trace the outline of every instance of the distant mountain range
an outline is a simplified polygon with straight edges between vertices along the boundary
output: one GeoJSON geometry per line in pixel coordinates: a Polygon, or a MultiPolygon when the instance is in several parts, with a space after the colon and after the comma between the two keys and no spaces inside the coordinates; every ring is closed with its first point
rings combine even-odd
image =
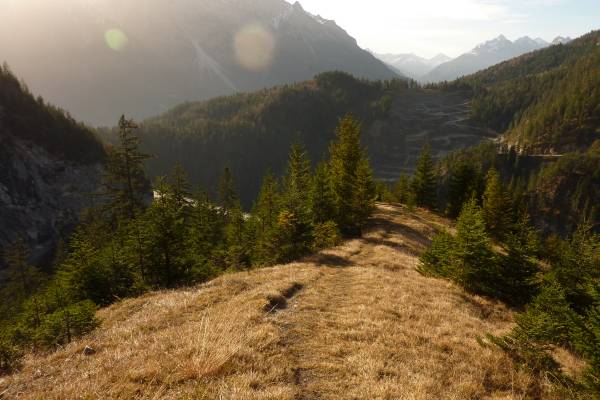
{"type": "Polygon", "coordinates": [[[122,113],[139,119],[161,113],[181,102],[208,98],[306,80],[321,72],[333,70],[345,71],[359,77],[374,79],[386,79],[398,77],[390,68],[357,45],[356,41],[334,22],[307,13],[299,3],[291,4],[283,0],[210,0],[198,1],[182,0],[160,1],[136,0],[121,1],[113,0],[5,0],[0,6],[0,42],[1,56],[30,85],[31,89],[53,103],[65,108],[78,118],[93,124],[114,124],[122,113]]]}
{"type": "Polygon", "coordinates": [[[441,64],[433,69],[428,73],[420,77],[420,81],[427,83],[446,81],[451,81],[463,76],[469,75],[497,64],[524,54],[547,47],[551,45],[566,44],[572,40],[569,38],[558,37],[550,43],[540,38],[532,39],[527,36],[512,41],[501,35],[496,38],[476,46],[473,50],[447,62],[441,64]]]}
{"type": "Polygon", "coordinates": [[[439,54],[434,57],[429,59],[421,57],[412,53],[408,54],[379,54],[371,52],[374,56],[387,64],[398,73],[417,80],[428,73],[439,65],[451,60],[451,58],[444,54],[439,54]]]}

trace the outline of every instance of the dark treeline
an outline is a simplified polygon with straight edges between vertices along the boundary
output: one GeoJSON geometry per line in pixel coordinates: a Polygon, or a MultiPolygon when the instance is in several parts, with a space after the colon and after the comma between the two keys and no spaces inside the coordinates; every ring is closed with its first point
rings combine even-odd
{"type": "MultiPolygon", "coordinates": [[[[158,117],[149,119],[140,124],[139,134],[143,150],[159,156],[148,161],[149,176],[161,176],[179,161],[188,173],[191,182],[202,186],[212,193],[217,193],[218,177],[224,168],[228,167],[237,178],[238,191],[242,204],[246,207],[250,206],[265,174],[270,170],[275,174],[283,174],[287,161],[286,157],[290,144],[298,139],[303,143],[312,162],[316,163],[327,155],[328,146],[339,118],[350,112],[355,115],[368,127],[374,119],[387,115],[392,105],[392,95],[408,88],[415,83],[399,80],[385,82],[361,80],[342,72],[325,72],[307,82],[218,98],[204,102],[185,103],[158,117]]],[[[116,137],[116,131],[103,130],[103,135],[112,142],[116,137]]]]}
{"type": "Polygon", "coordinates": [[[592,144],[588,149],[565,154],[560,157],[543,157],[518,154],[514,149],[501,149],[493,143],[487,143],[452,153],[439,162],[437,170],[439,183],[437,207],[452,217],[458,216],[462,202],[473,190],[479,195],[483,194],[485,176],[490,169],[496,169],[514,200],[527,209],[535,226],[545,234],[557,234],[562,236],[573,233],[585,219],[595,231],[600,230],[600,156],[600,140],[592,144]]]}
{"type": "Polygon", "coordinates": [[[94,310],[123,298],[162,288],[171,288],[203,282],[226,271],[237,271],[294,260],[310,252],[336,245],[344,236],[359,236],[374,207],[375,189],[370,167],[360,142],[361,126],[352,116],[346,116],[340,122],[329,148],[329,156],[313,168],[303,144],[297,141],[290,149],[286,171],[280,179],[269,173],[264,177],[261,190],[249,214],[242,209],[233,174],[229,168],[225,168],[220,178],[218,198],[214,200],[205,190],[193,190],[182,167],[178,164],[168,176],[158,178],[153,186],[155,200],[149,201],[150,186],[144,171],[144,163],[150,157],[140,150],[135,123],[122,118],[119,124],[119,139],[114,147],[109,148],[102,192],[98,194],[98,205],[86,211],[77,230],[57,254],[52,275],[46,275],[27,263],[28,250],[22,241],[15,242],[4,254],[8,268],[4,270],[0,295],[3,301],[0,307],[0,371],[9,371],[17,366],[20,354],[28,350],[36,351],[54,348],[94,329],[99,324],[94,310]]]}
{"type": "MultiPolygon", "coordinates": [[[[530,189],[515,183],[532,169],[532,159],[521,159],[514,151],[499,156],[495,145],[483,145],[478,148],[455,153],[435,165],[426,146],[422,151],[414,177],[401,176],[392,188],[379,186],[379,195],[386,199],[403,202],[411,207],[418,206],[436,210],[457,219],[456,233],[440,232],[433,240],[431,246],[421,257],[420,272],[453,280],[470,292],[498,299],[520,311],[515,328],[507,335],[499,337],[489,336],[489,344],[500,346],[520,365],[548,378],[559,388],[575,398],[600,398],[600,235],[594,232],[592,221],[597,224],[597,215],[592,211],[579,213],[580,221],[565,239],[553,234],[543,236],[533,225],[529,210],[537,212],[539,218],[551,218],[550,211],[538,210],[534,207],[561,207],[555,204],[532,201],[530,189]],[[579,380],[566,375],[553,357],[555,347],[563,347],[583,358],[588,363],[584,374],[579,380]]],[[[535,189],[541,184],[548,185],[564,170],[594,161],[592,186],[598,190],[598,156],[596,144],[589,149],[589,159],[569,156],[540,167],[528,184],[535,189]]],[[[585,188],[561,194],[561,201],[574,201],[578,207],[585,188]]],[[[554,190],[563,190],[561,178],[554,183],[554,190]]]]}
{"type": "Polygon", "coordinates": [[[595,140],[600,139],[600,113],[598,108],[600,103],[600,45],[600,32],[594,31],[565,45],[552,46],[503,63],[467,77],[439,86],[452,90],[468,90],[473,93],[472,116],[474,120],[499,132],[503,132],[510,143],[531,154],[542,153],[546,154],[570,152],[589,147],[595,140]]]}
{"type": "Polygon", "coordinates": [[[104,147],[93,131],[84,125],[76,121],[64,111],[47,103],[40,97],[34,97],[25,84],[19,81],[5,63],[0,69],[0,141],[10,139],[10,135],[17,135],[21,139],[30,141],[40,146],[53,155],[57,156],[66,161],[84,164],[92,164],[102,162],[106,155],[104,147]]]}

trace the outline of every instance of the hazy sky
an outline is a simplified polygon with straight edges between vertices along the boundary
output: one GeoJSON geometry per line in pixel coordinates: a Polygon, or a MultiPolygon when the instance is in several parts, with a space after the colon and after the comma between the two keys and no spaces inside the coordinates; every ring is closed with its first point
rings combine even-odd
{"type": "Polygon", "coordinates": [[[549,41],[560,35],[577,37],[591,30],[600,28],[600,0],[300,0],[303,7],[310,12],[335,21],[357,39],[361,46],[382,53],[406,53],[410,52],[429,57],[441,52],[451,56],[456,56],[470,50],[477,44],[502,34],[513,40],[522,36],[540,37],[549,41]]]}

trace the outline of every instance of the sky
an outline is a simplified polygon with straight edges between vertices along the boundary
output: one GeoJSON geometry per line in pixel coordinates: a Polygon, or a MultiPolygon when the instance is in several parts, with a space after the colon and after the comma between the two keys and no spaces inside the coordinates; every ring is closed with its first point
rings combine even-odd
{"type": "Polygon", "coordinates": [[[381,53],[413,53],[426,57],[431,57],[441,53],[454,57],[469,51],[478,44],[503,34],[509,39],[514,40],[522,36],[539,37],[549,41],[558,36],[569,36],[574,38],[595,29],[600,29],[600,0],[366,0],[299,0],[305,10],[336,22],[358,41],[360,46],[381,53]]]}

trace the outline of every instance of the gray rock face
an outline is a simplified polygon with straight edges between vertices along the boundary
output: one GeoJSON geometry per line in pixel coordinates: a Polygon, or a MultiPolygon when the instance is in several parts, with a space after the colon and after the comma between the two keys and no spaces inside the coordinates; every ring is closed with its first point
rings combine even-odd
{"type": "Polygon", "coordinates": [[[93,124],[114,125],[122,113],[137,119],[159,114],[180,103],[311,79],[320,72],[339,70],[369,79],[385,79],[397,77],[387,66],[357,45],[356,41],[334,22],[307,13],[299,3],[291,4],[283,0],[3,0],[0,5],[0,61],[6,61],[28,84],[33,91],[52,103],[67,109],[77,118],[93,124]]]}
{"type": "Polygon", "coordinates": [[[100,184],[102,169],[102,165],[81,166],[62,161],[51,156],[40,147],[0,132],[0,207],[0,251],[19,236],[23,237],[32,249],[31,261],[35,263],[46,262],[59,238],[70,231],[77,222],[82,209],[91,205],[90,193],[97,192],[100,184]]]}

